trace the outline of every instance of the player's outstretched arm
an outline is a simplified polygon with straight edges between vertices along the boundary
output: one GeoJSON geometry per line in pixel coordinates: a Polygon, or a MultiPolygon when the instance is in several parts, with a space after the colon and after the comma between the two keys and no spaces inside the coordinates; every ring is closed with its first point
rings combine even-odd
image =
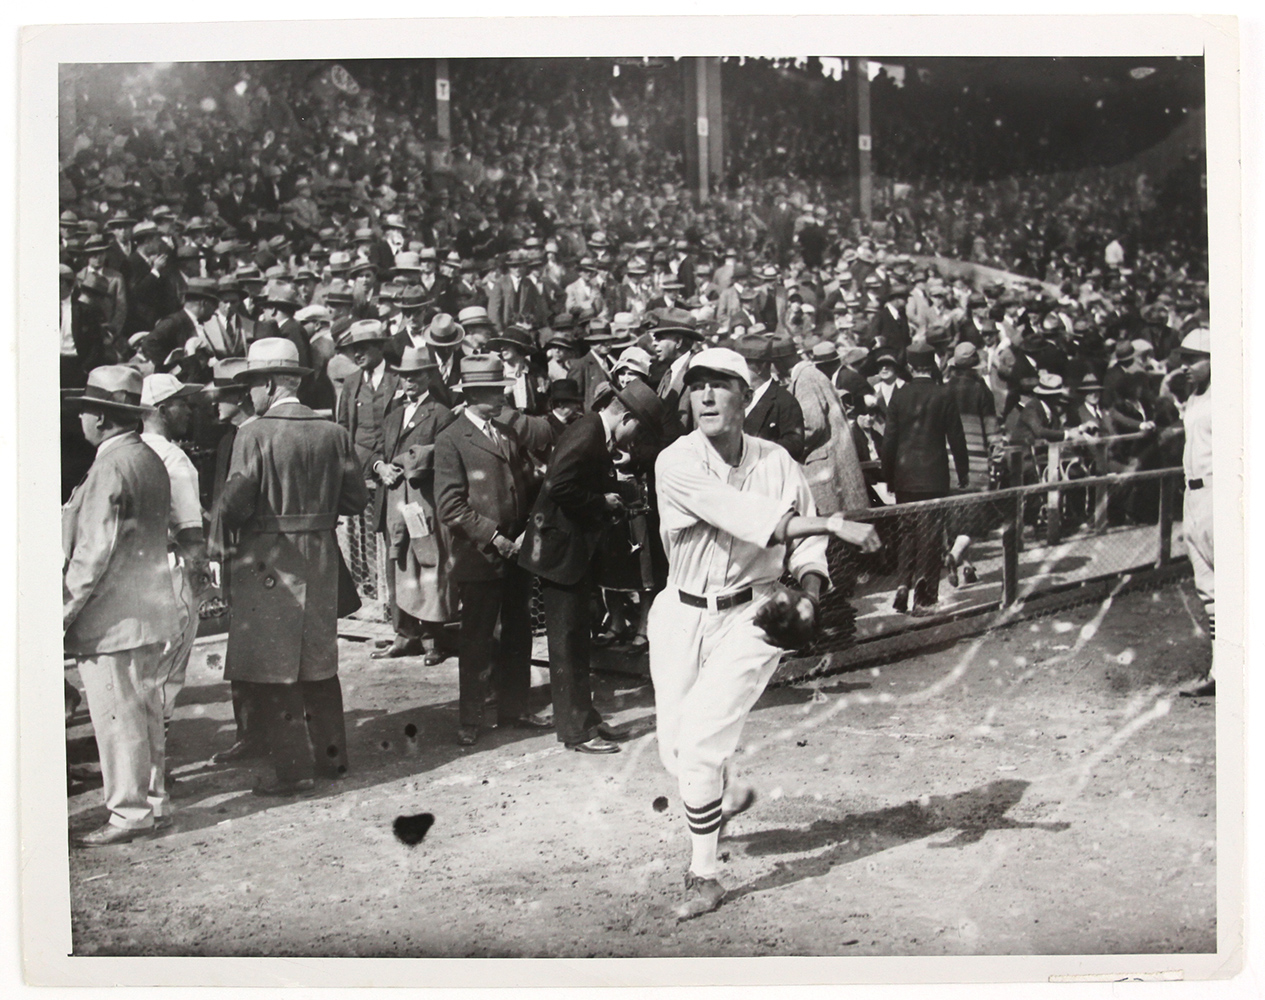
{"type": "Polygon", "coordinates": [[[811,517],[789,514],[776,526],[769,544],[779,544],[802,538],[824,535],[832,535],[845,542],[856,546],[866,553],[877,551],[881,546],[881,541],[873,525],[849,520],[838,513],[825,517],[811,517]]]}

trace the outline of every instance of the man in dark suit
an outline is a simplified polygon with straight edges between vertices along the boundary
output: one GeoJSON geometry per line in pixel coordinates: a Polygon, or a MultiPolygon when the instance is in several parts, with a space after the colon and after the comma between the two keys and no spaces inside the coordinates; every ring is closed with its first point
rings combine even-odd
{"type": "MultiPolygon", "coordinates": [[[[938,383],[934,349],[923,341],[910,344],[906,356],[912,380],[896,389],[888,406],[881,458],[885,481],[899,504],[944,497],[950,491],[948,451],[952,451],[959,489],[968,488],[969,458],[964,433],[953,390],[938,383]]],[[[911,586],[914,591],[914,614],[932,614],[938,599],[938,586],[941,569],[943,509],[932,509],[902,517],[899,527],[898,581],[893,608],[906,613],[911,586]]]]}
{"type": "Polygon", "coordinates": [[[626,512],[617,490],[613,450],[630,446],[642,428],[657,436],[663,420],[663,403],[646,384],[636,379],[623,389],[615,390],[598,412],[586,414],[566,428],[557,442],[521,546],[518,564],[540,577],[549,644],[550,677],[557,737],[567,748],[585,753],[612,753],[620,750],[593,705],[589,673],[592,629],[591,602],[598,564],[611,521],[626,512]]]}
{"type": "Polygon", "coordinates": [[[805,435],[802,409],[794,396],[773,377],[774,356],[788,349],[792,355],[795,349],[790,341],[777,341],[764,334],[750,334],[737,339],[733,348],[746,360],[753,379],[753,393],[744,423],[744,433],[778,443],[798,462],[804,459],[805,435]]]}
{"type": "MultiPolygon", "coordinates": [[[[159,320],[141,342],[141,351],[160,373],[167,371],[172,367],[168,360],[176,350],[184,351],[189,340],[197,335],[202,325],[215,311],[219,302],[217,283],[214,279],[192,278],[188,283],[183,307],[176,310],[159,320]]],[[[196,374],[204,375],[206,371],[205,365],[199,364],[196,374]]]]}
{"type": "Polygon", "coordinates": [[[908,291],[906,287],[898,284],[892,286],[876,317],[876,335],[882,339],[882,345],[898,353],[906,349],[911,339],[910,327],[905,308],[908,291]]]}
{"type": "Polygon", "coordinates": [[[499,724],[550,729],[549,723],[529,715],[531,634],[530,611],[530,576],[516,561],[532,500],[526,462],[515,434],[493,420],[501,413],[508,384],[499,357],[473,354],[461,360],[460,389],[467,403],[462,415],[435,438],[435,503],[439,518],[452,533],[452,578],[458,585],[461,602],[458,745],[470,746],[478,739],[490,679],[497,692],[499,724]],[[493,636],[498,617],[500,621],[499,643],[493,636]]]}
{"type": "Polygon", "coordinates": [[[126,335],[141,331],[152,331],[158,320],[179,310],[181,305],[174,264],[171,259],[170,249],[158,228],[152,221],[144,221],[133,228],[133,236],[138,245],[129,259],[131,282],[127,290],[128,312],[122,333],[126,335]]]}

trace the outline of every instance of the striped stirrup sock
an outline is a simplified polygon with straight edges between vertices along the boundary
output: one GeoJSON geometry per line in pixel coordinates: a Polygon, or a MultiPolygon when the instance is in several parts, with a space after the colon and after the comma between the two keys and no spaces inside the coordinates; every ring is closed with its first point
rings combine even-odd
{"type": "Polygon", "coordinates": [[[713,833],[719,829],[722,818],[722,799],[718,798],[713,802],[701,807],[685,806],[687,822],[691,833],[702,835],[713,833]]]}

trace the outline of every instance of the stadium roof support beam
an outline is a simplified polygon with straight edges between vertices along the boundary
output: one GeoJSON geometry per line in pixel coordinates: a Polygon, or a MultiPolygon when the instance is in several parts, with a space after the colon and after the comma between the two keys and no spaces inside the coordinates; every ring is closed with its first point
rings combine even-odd
{"type": "Polygon", "coordinates": [[[866,59],[858,58],[853,63],[856,88],[858,158],[858,198],[861,218],[868,233],[873,217],[872,144],[869,64],[866,59]]]}
{"type": "Polygon", "coordinates": [[[435,59],[436,100],[436,126],[437,138],[446,143],[451,141],[451,136],[449,64],[447,59],[435,59]]]}
{"type": "Polygon", "coordinates": [[[720,185],[724,177],[723,114],[720,59],[715,57],[693,57],[688,62],[693,64],[686,71],[683,82],[688,127],[686,167],[689,186],[697,192],[700,201],[707,201],[712,190],[720,185]]]}

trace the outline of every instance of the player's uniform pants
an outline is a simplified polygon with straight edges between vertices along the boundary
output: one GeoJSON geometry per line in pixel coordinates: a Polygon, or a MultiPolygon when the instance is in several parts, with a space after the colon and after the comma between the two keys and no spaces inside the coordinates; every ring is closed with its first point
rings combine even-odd
{"type": "Polygon", "coordinates": [[[774,588],[772,583],[753,586],[753,599],[740,606],[720,611],[688,605],[681,599],[679,590],[671,585],[657,596],[650,612],[648,626],[650,669],[655,691],[659,753],[666,769],[678,779],[681,796],[691,815],[692,829],[696,812],[711,808],[718,824],[726,764],[738,746],[744,722],[774,672],[783,651],[769,643],[753,618],[774,588]]]}
{"type": "Polygon", "coordinates": [[[1204,605],[1208,619],[1210,633],[1215,640],[1215,604],[1213,526],[1213,492],[1210,478],[1188,482],[1184,497],[1184,510],[1183,529],[1188,555],[1192,565],[1196,591],[1204,605]],[[1191,483],[1200,483],[1199,488],[1191,488],[1191,483]]]}
{"type": "Polygon", "coordinates": [[[169,807],[164,778],[165,758],[162,682],[160,663],[163,645],[157,643],[128,650],[77,657],[77,664],[84,687],[99,752],[106,804],[112,825],[128,829],[152,828],[155,818],[163,816],[169,807]]]}
{"type": "Polygon", "coordinates": [[[194,595],[192,583],[182,560],[174,553],[169,553],[169,559],[172,583],[179,618],[178,631],[162,650],[159,667],[164,722],[170,722],[176,698],[185,685],[188,663],[199,625],[199,603],[194,595]]]}

